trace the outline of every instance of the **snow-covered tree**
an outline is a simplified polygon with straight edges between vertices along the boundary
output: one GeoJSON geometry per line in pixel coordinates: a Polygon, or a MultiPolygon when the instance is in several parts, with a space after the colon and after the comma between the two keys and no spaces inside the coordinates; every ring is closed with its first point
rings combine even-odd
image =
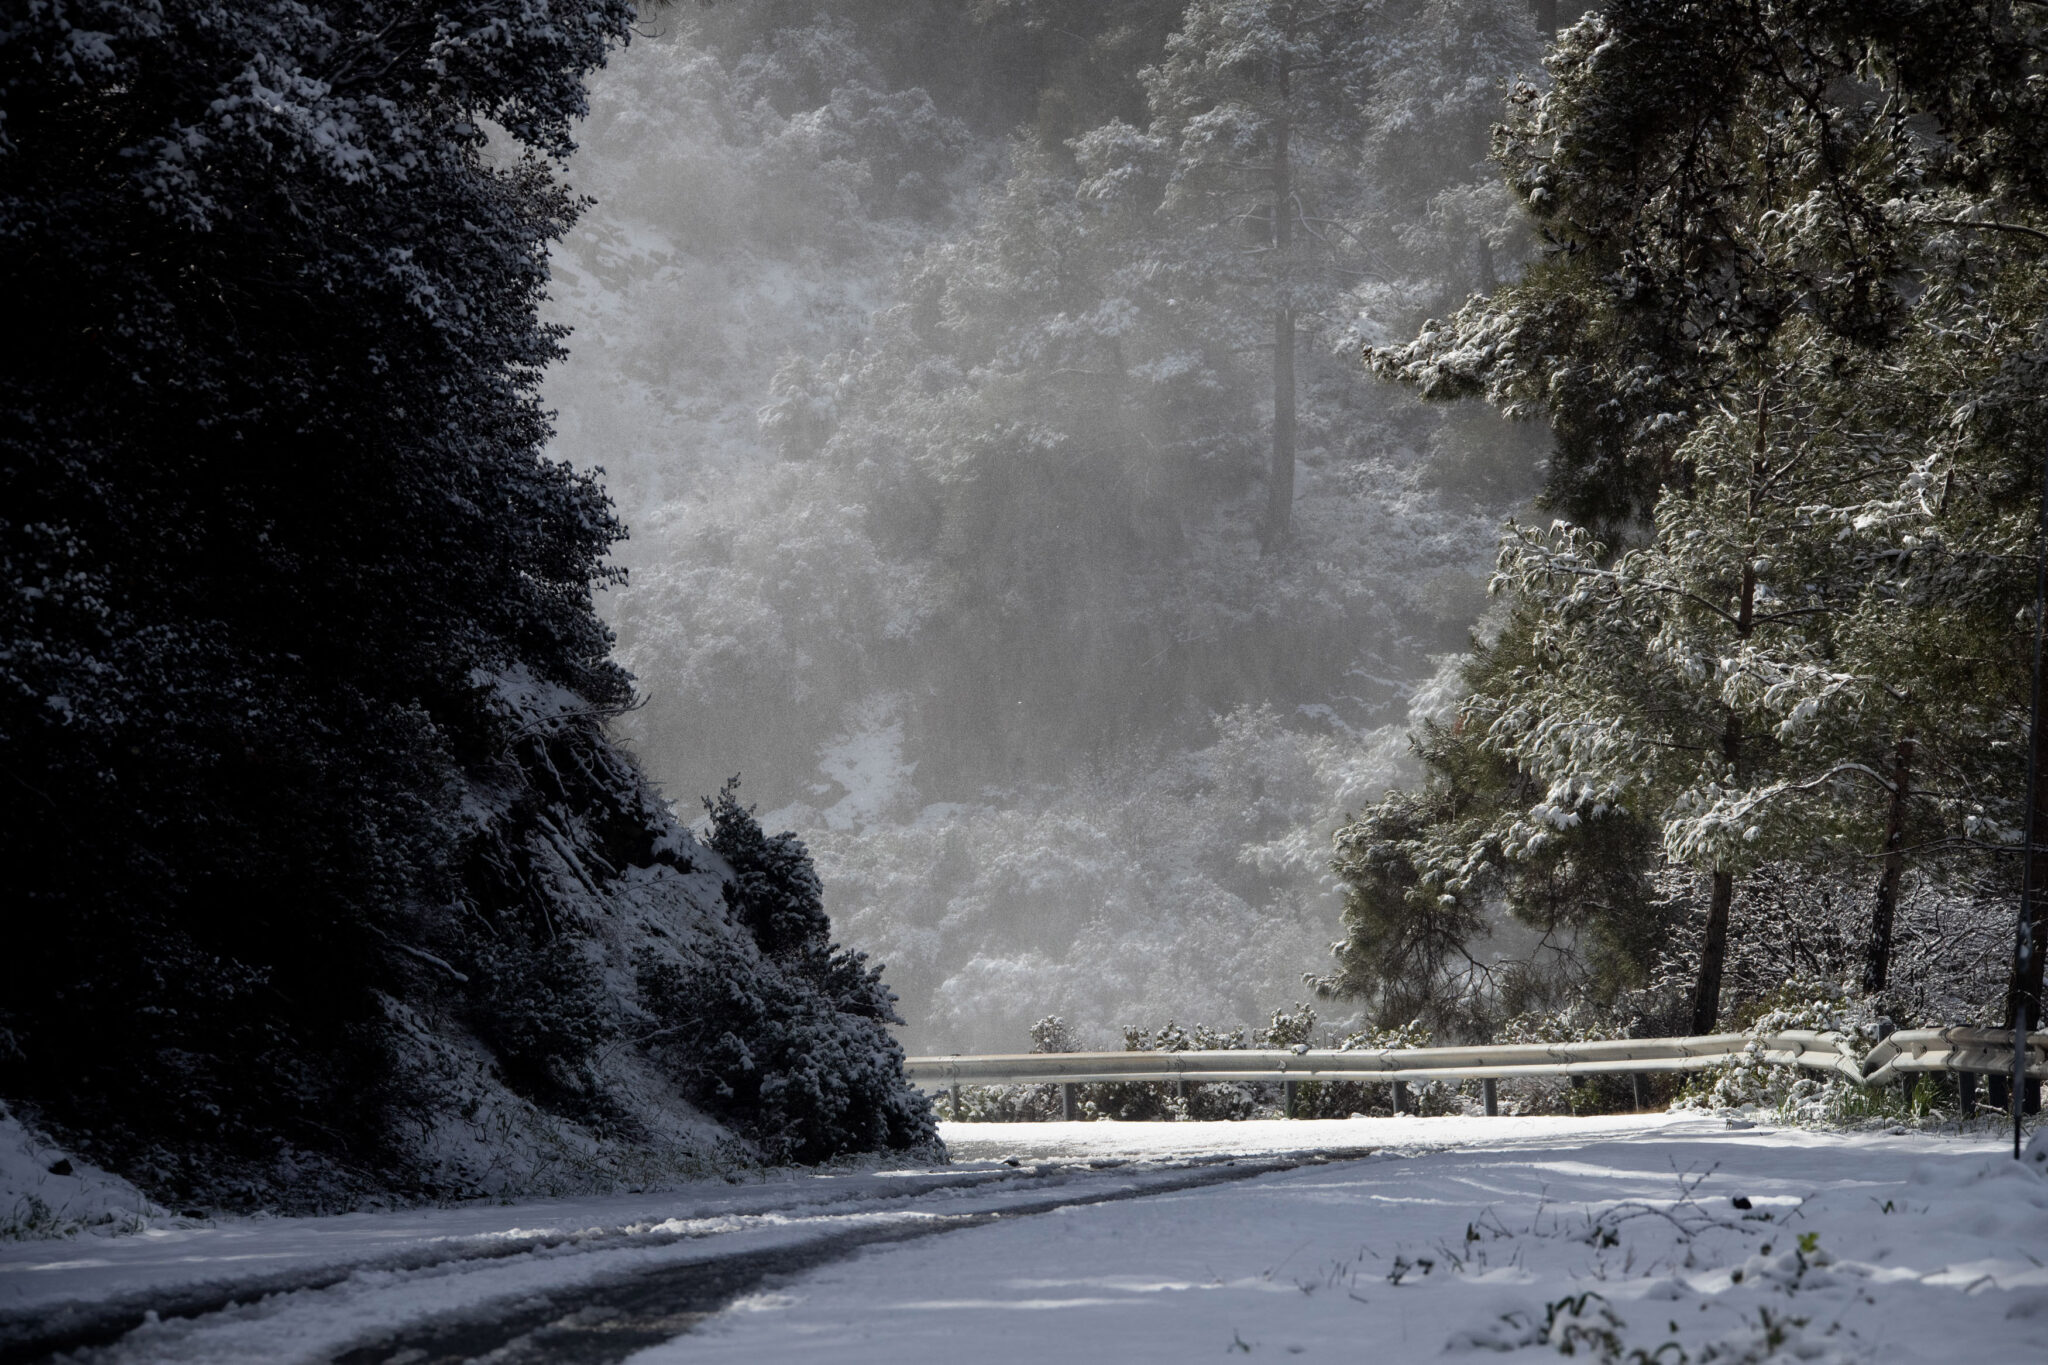
{"type": "MultiPolygon", "coordinates": [[[[1246,290],[1257,298],[1251,312],[1269,320],[1272,409],[1266,507],[1259,535],[1269,551],[1284,543],[1291,518],[1295,482],[1297,314],[1330,297],[1329,283],[1308,277],[1345,266],[1359,197],[1369,191],[1356,169],[1363,126],[1360,116],[1374,66],[1364,45],[1380,17],[1376,7],[1351,0],[1195,0],[1167,44],[1166,59],[1145,74],[1152,119],[1148,133],[1165,165],[1159,212],[1175,225],[1174,243],[1188,258],[1186,273],[1214,278],[1222,291],[1246,290]]],[[[1130,174],[1126,167],[1091,166],[1096,181],[1130,174]]]]}
{"type": "MultiPolygon", "coordinates": [[[[1983,94],[2026,53],[2031,21],[1938,4],[1884,15],[1761,4],[1729,7],[1612,4],[1563,35],[1549,91],[1524,90],[1498,148],[1515,190],[1551,247],[1524,279],[1373,361],[1438,397],[1482,392],[1512,412],[1548,418],[1559,436],[1545,499],[1567,520],[1505,541],[1497,581],[1518,604],[1488,664],[1475,669],[1461,746],[1497,758],[1491,820],[1437,845],[1400,883],[1405,897],[1485,898],[1517,862],[1608,823],[1620,848],[1649,820],[1669,861],[1703,867],[1711,879],[1691,1027],[1713,1026],[1734,887],[1746,866],[1794,853],[1876,863],[1864,981],[1883,988],[1908,845],[2009,838],[2018,821],[2016,782],[2033,508],[2010,499],[2039,449],[2014,412],[2031,374],[2040,267],[2023,247],[2039,182],[2030,162],[2010,150],[2037,114],[1983,94]]],[[[1376,846],[1404,808],[1390,801],[1347,832],[1348,859],[1376,846]]],[[[1457,783],[1456,764],[1439,759],[1439,783],[1457,783]]]]}
{"type": "MultiPolygon", "coordinates": [[[[159,1189],[304,1203],[376,1190],[477,1192],[479,1175],[438,1166],[487,1099],[529,1130],[629,1114],[643,1099],[612,1070],[633,1003],[622,959],[643,936],[671,957],[722,944],[737,988],[780,971],[721,914],[693,843],[603,728],[632,698],[591,595],[621,577],[606,557],[623,532],[596,477],[549,457],[540,373],[562,357],[562,331],[539,318],[550,250],[579,208],[556,174],[585,105],[584,80],[629,33],[631,3],[189,0],[144,6],[91,1],[15,12],[0,43],[0,272],[8,299],[41,330],[0,372],[0,851],[8,866],[8,943],[0,959],[0,1092],[159,1189]]],[[[642,1155],[672,1138],[680,1102],[634,1117],[642,1155]]],[[[851,112],[925,131],[916,106],[851,112]]],[[[798,982],[780,997],[811,1012],[819,992],[798,982]]]]}

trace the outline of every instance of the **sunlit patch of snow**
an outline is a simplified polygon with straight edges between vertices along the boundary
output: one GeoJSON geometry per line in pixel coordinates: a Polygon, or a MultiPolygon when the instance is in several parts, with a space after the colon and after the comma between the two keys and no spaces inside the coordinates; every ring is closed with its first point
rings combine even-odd
{"type": "Polygon", "coordinates": [[[861,706],[848,733],[824,747],[817,769],[845,793],[820,813],[828,828],[837,831],[856,830],[916,802],[911,782],[917,763],[903,759],[904,725],[889,698],[877,698],[861,706]]]}

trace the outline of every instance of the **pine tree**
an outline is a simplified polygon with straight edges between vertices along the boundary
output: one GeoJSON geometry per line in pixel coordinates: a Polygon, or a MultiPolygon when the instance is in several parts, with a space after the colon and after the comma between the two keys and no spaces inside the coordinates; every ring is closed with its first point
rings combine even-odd
{"type": "Polygon", "coordinates": [[[1259,296],[1270,327],[1272,416],[1261,543],[1270,552],[1286,542],[1294,498],[1297,426],[1297,316],[1318,301],[1312,275],[1342,266],[1358,214],[1355,197],[1368,188],[1350,167],[1358,158],[1367,82],[1376,65],[1363,48],[1379,17],[1376,6],[1349,0],[1195,0],[1167,44],[1166,60],[1146,74],[1151,130],[1169,164],[1160,211],[1180,226],[1183,249],[1201,253],[1202,266],[1259,296]],[[1338,260],[1311,260],[1332,252],[1338,260]]]}
{"type": "MultiPolygon", "coordinates": [[[[2011,248],[2025,235],[2038,172],[2015,148],[2033,107],[1985,94],[1985,80],[2012,79],[2030,22],[1949,5],[1814,11],[1792,7],[1614,4],[1566,33],[1552,62],[1553,91],[1524,90],[1498,147],[1514,188],[1551,248],[1526,278],[1373,363],[1439,397],[1482,392],[1512,411],[1549,418],[1559,442],[1545,499],[1572,521],[1508,538],[1498,581],[1522,604],[1509,628],[1526,668],[1482,678],[1464,718],[1540,802],[1501,812],[1484,859],[1527,857],[1560,831],[1626,814],[1655,821],[1666,858],[1707,868],[1712,886],[1691,1027],[1713,1027],[1735,875],[1763,856],[1874,857],[1878,867],[1864,980],[1881,989],[1910,830],[1963,843],[2014,818],[2013,681],[2021,645],[2011,547],[2029,540],[1991,490],[2013,488],[2016,424],[1985,427],[1985,403],[2013,412],[2036,308],[2039,266],[2011,248]],[[1937,153],[1911,129],[1913,117],[1930,118],[1965,152],[1937,153]]],[[[1375,812],[1352,837],[1366,840],[1385,818],[1375,812]]]]}

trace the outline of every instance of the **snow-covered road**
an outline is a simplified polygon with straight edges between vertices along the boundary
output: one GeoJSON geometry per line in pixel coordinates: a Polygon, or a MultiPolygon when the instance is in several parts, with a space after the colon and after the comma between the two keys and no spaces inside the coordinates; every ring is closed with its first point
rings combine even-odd
{"type": "MultiPolygon", "coordinates": [[[[775,1290],[743,1299],[690,1337],[634,1357],[638,1362],[929,1361],[971,1353],[978,1365],[1068,1359],[1186,1361],[1240,1353],[1301,1359],[1399,1361],[1512,1351],[1620,1361],[1851,1360],[2048,1360],[2048,1180],[2002,1156],[1995,1140],[1728,1129],[1721,1120],[1665,1118],[1597,1127],[1520,1121],[1489,1145],[1401,1153],[1272,1175],[1239,1185],[1059,1214],[861,1254],[775,1290]]],[[[1052,1138],[1078,1149],[1128,1146],[1130,1126],[1093,1125],[1052,1138]]]]}
{"type": "Polygon", "coordinates": [[[1604,1120],[1426,1119],[1223,1125],[967,1125],[945,1133],[962,1164],[946,1174],[844,1173],[636,1197],[305,1220],[268,1220],[0,1248],[0,1314],[9,1325],[90,1316],[99,1301],[186,1297],[196,1316],[148,1322],[86,1357],[102,1361],[274,1361],[633,1360],[644,1362],[903,1361],[1188,1360],[1235,1354],[1397,1361],[1510,1351],[1624,1361],[2048,1359],[2048,1178],[1999,1157],[1997,1139],[1730,1129],[1717,1117],[1649,1116],[1604,1120]],[[1265,1154],[1314,1146],[1376,1154],[1239,1178],[1265,1154]],[[277,1292],[219,1296],[263,1276],[277,1292]]]}

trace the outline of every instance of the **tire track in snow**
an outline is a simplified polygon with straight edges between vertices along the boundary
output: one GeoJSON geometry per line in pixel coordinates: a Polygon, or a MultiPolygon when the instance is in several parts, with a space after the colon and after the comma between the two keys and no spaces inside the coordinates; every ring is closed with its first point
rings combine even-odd
{"type": "Polygon", "coordinates": [[[1065,1209],[1127,1201],[1228,1183],[1305,1166],[1368,1156],[1369,1149],[1252,1159],[1226,1159],[1139,1186],[1038,1200],[994,1210],[920,1216],[917,1220],[830,1233],[801,1243],[649,1270],[604,1283],[574,1287],[557,1297],[529,1298],[488,1313],[390,1335],[332,1357],[335,1365],[453,1365],[487,1359],[494,1365],[610,1365],[638,1351],[685,1334],[735,1300],[775,1280],[802,1274],[865,1249],[1065,1209]]]}

